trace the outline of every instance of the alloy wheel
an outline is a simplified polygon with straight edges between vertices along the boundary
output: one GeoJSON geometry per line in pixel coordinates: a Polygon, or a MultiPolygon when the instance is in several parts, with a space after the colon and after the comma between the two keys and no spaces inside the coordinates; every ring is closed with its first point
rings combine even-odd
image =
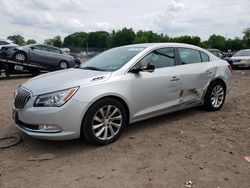
{"type": "Polygon", "coordinates": [[[224,89],[221,85],[217,85],[217,87],[216,85],[212,91],[211,96],[211,103],[214,108],[216,108],[220,107],[224,100],[224,89]]]}
{"type": "Polygon", "coordinates": [[[15,57],[17,61],[25,61],[25,57],[26,59],[25,55],[21,53],[17,53],[15,57]]]}
{"type": "Polygon", "coordinates": [[[115,106],[111,105],[107,105],[99,109],[96,113],[93,118],[92,125],[92,129],[96,137],[101,140],[109,140],[113,138],[119,131],[122,125],[122,114],[120,110],[115,106]]]}

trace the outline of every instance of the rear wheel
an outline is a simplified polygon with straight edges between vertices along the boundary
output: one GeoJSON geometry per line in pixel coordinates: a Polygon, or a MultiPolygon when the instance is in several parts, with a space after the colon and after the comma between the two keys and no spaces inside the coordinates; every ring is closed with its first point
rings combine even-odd
{"type": "Polygon", "coordinates": [[[204,105],[205,109],[209,111],[216,111],[220,109],[222,107],[225,100],[226,94],[226,89],[224,83],[220,81],[215,81],[211,83],[208,88],[205,96],[204,105]]]}
{"type": "Polygon", "coordinates": [[[26,62],[27,60],[27,55],[23,52],[17,52],[14,57],[15,60],[21,62],[26,62]]]}
{"type": "Polygon", "coordinates": [[[82,125],[82,136],[89,142],[93,144],[100,145],[105,145],[114,142],[122,133],[127,123],[126,111],[125,110],[122,104],[118,101],[114,99],[110,98],[105,98],[107,99],[102,99],[98,101],[91,106],[87,112],[82,125]]]}
{"type": "Polygon", "coordinates": [[[61,61],[59,64],[59,68],[61,69],[65,69],[68,68],[68,63],[65,61],[61,61]]]}

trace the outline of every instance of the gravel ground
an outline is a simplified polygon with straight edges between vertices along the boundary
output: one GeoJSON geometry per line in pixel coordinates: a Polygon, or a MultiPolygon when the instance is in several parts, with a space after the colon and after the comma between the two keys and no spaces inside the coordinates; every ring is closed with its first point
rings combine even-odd
{"type": "Polygon", "coordinates": [[[185,182],[192,181],[189,186],[193,188],[200,188],[204,187],[213,188],[250,188],[250,163],[243,158],[250,155],[250,70],[234,70],[233,75],[233,87],[227,98],[223,108],[217,112],[206,112],[199,108],[194,108],[162,116],[138,123],[129,126],[123,135],[113,144],[102,147],[97,147],[89,145],[80,140],[54,142],[38,140],[22,134],[16,129],[11,118],[11,110],[14,88],[30,78],[26,76],[13,77],[8,80],[4,79],[0,80],[0,137],[15,135],[23,135],[22,143],[9,148],[0,150],[0,187],[22,188],[37,187],[61,187],[143,187],[173,187],[180,188],[185,187],[185,182]]]}

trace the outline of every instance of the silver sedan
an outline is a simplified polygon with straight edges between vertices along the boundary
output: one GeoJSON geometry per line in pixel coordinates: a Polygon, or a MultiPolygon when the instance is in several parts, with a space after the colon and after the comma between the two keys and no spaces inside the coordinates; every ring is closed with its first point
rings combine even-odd
{"type": "Polygon", "coordinates": [[[72,139],[83,137],[91,143],[101,145],[108,144],[114,141],[120,136],[124,129],[128,124],[175,111],[200,105],[204,106],[205,110],[214,111],[219,110],[223,105],[226,95],[230,88],[231,76],[231,67],[227,62],[218,58],[209,52],[203,49],[192,45],[173,43],[158,43],[154,44],[141,44],[125,46],[111,49],[98,55],[79,67],[50,73],[33,78],[21,85],[15,92],[15,99],[13,111],[13,117],[18,128],[22,131],[34,137],[43,139],[58,140],[72,139]]]}
{"type": "Polygon", "coordinates": [[[232,56],[230,60],[231,60],[234,67],[248,67],[249,69],[250,65],[250,49],[244,49],[246,50],[241,50],[237,52],[237,53],[232,56]]]}

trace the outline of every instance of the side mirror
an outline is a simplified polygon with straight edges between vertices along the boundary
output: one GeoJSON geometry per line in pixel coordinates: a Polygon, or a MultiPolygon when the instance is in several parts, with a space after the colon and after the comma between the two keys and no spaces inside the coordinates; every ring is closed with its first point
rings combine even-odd
{"type": "Polygon", "coordinates": [[[30,46],[31,50],[32,50],[36,49],[35,48],[33,45],[31,48],[30,46]]]}
{"type": "Polygon", "coordinates": [[[132,73],[147,72],[151,73],[154,72],[155,68],[155,66],[150,64],[151,63],[147,63],[143,62],[143,63],[141,62],[139,67],[136,67],[136,66],[131,69],[130,72],[132,73]]]}

